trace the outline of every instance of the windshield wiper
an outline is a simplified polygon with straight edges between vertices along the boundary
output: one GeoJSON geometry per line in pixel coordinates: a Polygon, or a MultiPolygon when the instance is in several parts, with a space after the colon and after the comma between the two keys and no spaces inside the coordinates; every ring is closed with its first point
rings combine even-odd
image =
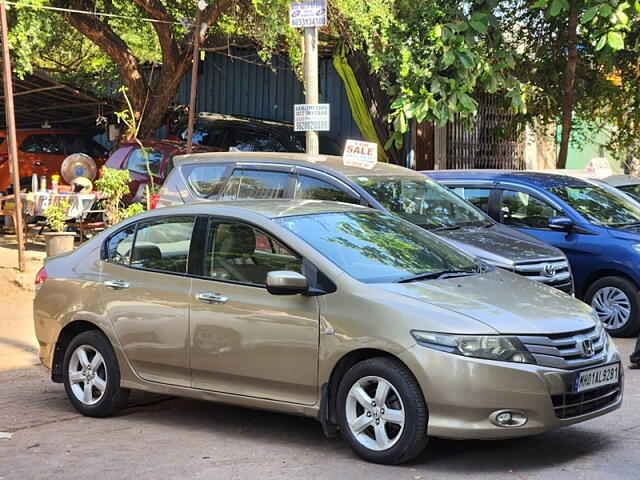
{"type": "Polygon", "coordinates": [[[441,231],[456,230],[461,228],[461,227],[457,225],[454,225],[450,226],[441,226],[434,229],[432,230],[435,231],[441,231]]]}
{"type": "Polygon", "coordinates": [[[479,273],[477,269],[472,270],[460,269],[448,269],[432,272],[427,272],[407,277],[402,278],[396,281],[396,283],[409,283],[415,281],[431,279],[439,279],[452,277],[472,275],[472,274],[479,273]]]}

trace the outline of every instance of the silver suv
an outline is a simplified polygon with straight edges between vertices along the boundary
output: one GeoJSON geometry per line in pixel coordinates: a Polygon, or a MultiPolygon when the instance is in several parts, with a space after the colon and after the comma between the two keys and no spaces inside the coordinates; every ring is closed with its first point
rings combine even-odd
{"type": "Polygon", "coordinates": [[[372,170],[345,165],[341,157],[278,153],[244,153],[222,152],[179,156],[174,158],[174,167],[160,191],[158,207],[206,200],[269,199],[306,199],[327,200],[364,205],[398,216],[430,231],[471,255],[493,265],[544,283],[568,293],[573,293],[572,275],[565,255],[558,249],[529,235],[521,233],[497,223],[477,208],[435,182],[412,170],[391,164],[378,163],[372,170]]]}

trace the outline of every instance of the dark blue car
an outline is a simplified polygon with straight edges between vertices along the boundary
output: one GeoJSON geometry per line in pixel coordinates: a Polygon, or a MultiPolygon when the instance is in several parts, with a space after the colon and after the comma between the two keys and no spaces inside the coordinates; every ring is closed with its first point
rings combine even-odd
{"type": "Polygon", "coordinates": [[[543,240],[563,250],[568,257],[574,277],[575,295],[593,307],[610,333],[616,336],[631,336],[637,334],[640,328],[640,208],[630,200],[595,182],[562,175],[536,172],[467,171],[432,171],[423,173],[451,188],[462,197],[482,209],[497,221],[543,240]]]}

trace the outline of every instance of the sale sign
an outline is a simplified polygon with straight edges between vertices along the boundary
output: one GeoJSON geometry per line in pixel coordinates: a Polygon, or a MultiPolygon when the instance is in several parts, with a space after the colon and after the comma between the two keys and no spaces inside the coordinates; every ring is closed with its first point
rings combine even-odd
{"type": "Polygon", "coordinates": [[[354,140],[347,140],[343,156],[343,164],[346,166],[351,166],[368,169],[372,169],[377,162],[377,149],[378,147],[376,143],[354,140]]]}

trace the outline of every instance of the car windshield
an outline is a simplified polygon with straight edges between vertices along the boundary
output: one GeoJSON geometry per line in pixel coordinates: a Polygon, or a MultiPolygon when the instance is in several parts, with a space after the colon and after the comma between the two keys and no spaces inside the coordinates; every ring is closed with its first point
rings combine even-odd
{"type": "Polygon", "coordinates": [[[368,192],[389,211],[412,223],[428,229],[442,229],[465,226],[484,226],[493,224],[484,214],[446,188],[426,178],[417,176],[387,175],[360,175],[351,177],[368,192]]]}
{"type": "Polygon", "coordinates": [[[370,211],[313,214],[280,218],[276,221],[305,241],[349,275],[363,282],[370,283],[382,283],[404,281],[417,280],[421,277],[437,277],[450,274],[469,274],[477,271],[477,266],[474,260],[433,235],[418,227],[391,215],[370,211]]]}
{"type": "Polygon", "coordinates": [[[632,185],[627,185],[616,187],[625,193],[626,194],[632,197],[635,201],[640,201],[640,184],[636,184],[632,185]]]}
{"type": "Polygon", "coordinates": [[[621,195],[617,195],[601,187],[595,186],[570,186],[564,187],[550,188],[549,191],[566,202],[589,221],[597,225],[611,227],[622,227],[627,225],[638,224],[640,220],[640,208],[621,195]]]}

